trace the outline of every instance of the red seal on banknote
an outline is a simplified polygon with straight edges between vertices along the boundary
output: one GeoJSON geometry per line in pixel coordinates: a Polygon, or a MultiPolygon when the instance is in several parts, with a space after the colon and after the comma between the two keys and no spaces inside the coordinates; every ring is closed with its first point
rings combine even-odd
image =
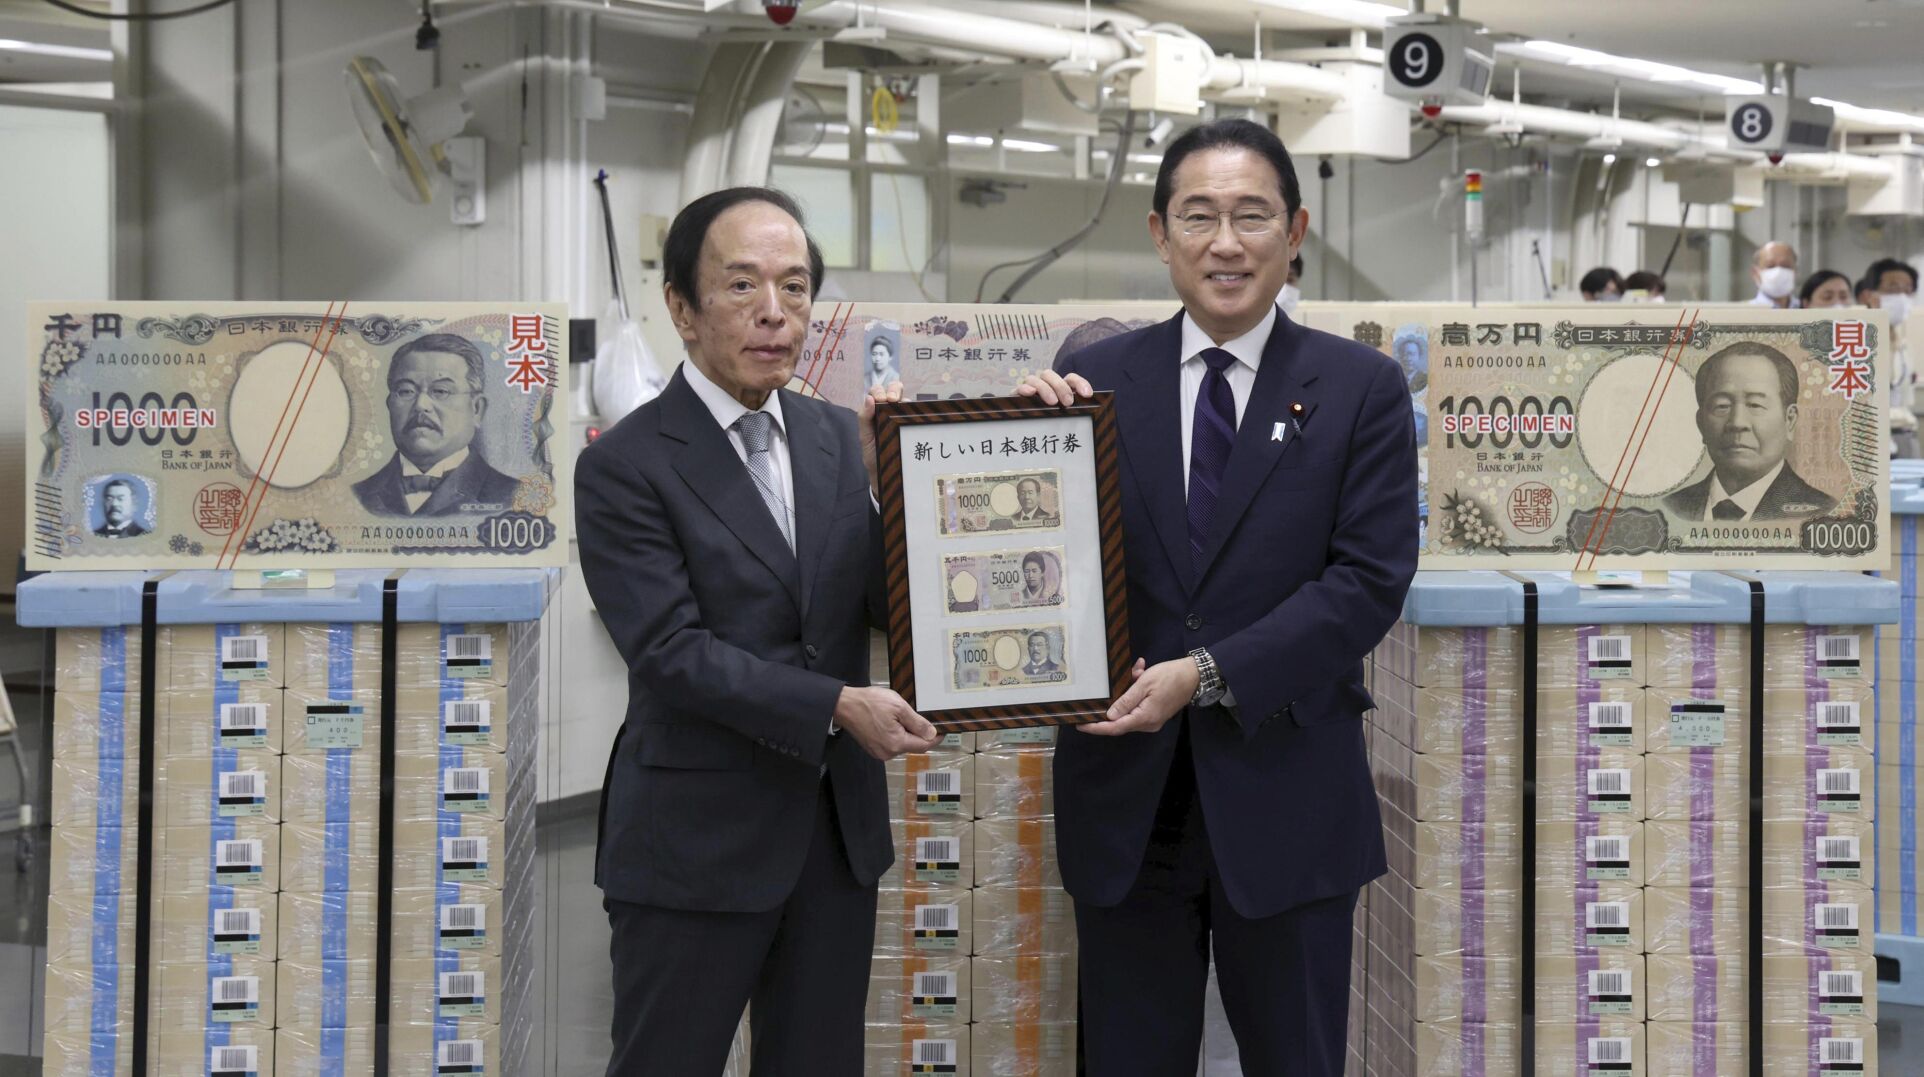
{"type": "Polygon", "coordinates": [[[1511,525],[1521,532],[1535,534],[1546,531],[1554,524],[1557,513],[1557,504],[1553,490],[1547,485],[1537,482],[1529,482],[1518,485],[1507,498],[1507,509],[1511,525]]]}
{"type": "Polygon", "coordinates": [[[194,517],[199,528],[210,535],[223,536],[230,534],[238,528],[245,508],[246,496],[240,488],[228,483],[220,482],[206,485],[196,494],[193,504],[194,517]]]}

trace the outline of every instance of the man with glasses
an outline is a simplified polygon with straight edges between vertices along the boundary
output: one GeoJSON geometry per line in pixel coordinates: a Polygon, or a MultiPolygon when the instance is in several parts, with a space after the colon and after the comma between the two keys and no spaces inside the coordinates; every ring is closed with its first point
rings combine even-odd
{"type": "Polygon", "coordinates": [[[488,408],[484,391],[485,363],[480,351],[467,339],[450,334],[429,334],[401,346],[389,364],[387,401],[391,433],[398,452],[377,472],[352,487],[367,511],[385,517],[430,517],[505,509],[512,501],[518,482],[489,465],[474,441],[488,408]]]}
{"type": "Polygon", "coordinates": [[[1353,915],[1360,887],[1386,870],[1385,847],[1359,719],[1373,704],[1363,686],[1362,661],[1396,620],[1417,561],[1417,456],[1409,391],[1400,366],[1373,349],[1292,323],[1274,304],[1309,223],[1288,151],[1266,126],[1230,119],[1196,127],[1170,143],[1161,163],[1147,227],[1185,309],[1167,322],[1113,337],[1057,360],[1056,370],[1029,378],[1017,391],[1052,404],[1111,390],[1119,433],[1131,640],[1139,655],[1130,684],[1104,720],[1060,737],[1055,763],[1058,845],[1063,879],[1076,904],[1085,1063],[1100,1077],[1162,1077],[1196,1070],[1211,947],[1244,1074],[1336,1077],[1343,1072],[1353,915]]]}

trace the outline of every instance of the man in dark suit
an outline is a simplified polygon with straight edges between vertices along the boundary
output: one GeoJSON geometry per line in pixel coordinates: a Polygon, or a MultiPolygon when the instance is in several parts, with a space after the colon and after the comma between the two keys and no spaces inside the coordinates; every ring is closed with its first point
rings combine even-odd
{"type": "Polygon", "coordinates": [[[148,533],[135,518],[135,493],[132,483],[124,479],[111,479],[101,490],[103,523],[93,531],[98,537],[109,538],[139,537],[148,533]]]}
{"type": "Polygon", "coordinates": [[[429,334],[401,346],[390,361],[387,398],[391,433],[398,450],[384,467],[352,487],[364,508],[377,515],[427,517],[503,509],[511,504],[518,482],[490,466],[473,442],[487,409],[484,357],[472,342],[453,334],[429,334]]]}
{"type": "Polygon", "coordinates": [[[1695,383],[1698,429],[1713,466],[1708,476],[1665,497],[1665,506],[1684,521],[1721,522],[1787,520],[1828,512],[1836,500],[1803,480],[1786,462],[1797,416],[1798,376],[1794,363],[1778,349],[1752,342],[1739,342],[1711,355],[1699,370],[1695,383]]]}
{"type": "Polygon", "coordinates": [[[1025,477],[1017,481],[1016,488],[1019,509],[1012,519],[1022,522],[1037,522],[1052,521],[1057,518],[1042,508],[1041,497],[1042,487],[1039,479],[1032,477],[1025,477]]]}
{"type": "Polygon", "coordinates": [[[1046,633],[1039,631],[1032,631],[1027,638],[1028,661],[1021,671],[1027,676],[1038,677],[1060,672],[1060,665],[1052,659],[1049,637],[1046,633]]]}
{"type": "Polygon", "coordinates": [[[628,711],[607,768],[596,870],[613,932],[614,1014],[610,1077],[709,1076],[722,1070],[740,1014],[750,1004],[756,1076],[859,1074],[879,878],[893,861],[883,760],[934,746],[936,731],[890,689],[868,687],[869,615],[880,602],[880,523],[872,501],[874,399],[899,397],[899,384],[871,393],[859,435],[855,414],[783,389],[795,372],[823,266],[790,198],[766,188],[733,188],[699,198],[677,215],[663,247],[667,306],[689,356],[661,395],[632,412],[580,454],[575,480],[582,573],[602,619],[630,671],[628,711]]]}
{"type": "Polygon", "coordinates": [[[1417,561],[1417,460],[1408,390],[1398,365],[1369,348],[1294,324],[1273,303],[1308,224],[1290,156],[1269,129],[1240,119],[1193,127],[1165,149],[1148,227],[1185,307],[1177,317],[1057,359],[1056,371],[1030,378],[1019,391],[1052,403],[1112,390],[1119,432],[1131,639],[1140,656],[1131,684],[1102,721],[1060,739],[1055,763],[1058,840],[1063,878],[1076,903],[1085,1061],[1099,1077],[1194,1073],[1211,947],[1244,1072],[1254,1077],[1341,1075],[1345,1052],[1352,917],[1359,889],[1387,866],[1360,718],[1373,704],[1362,684],[1362,661],[1397,618],[1417,561]]]}

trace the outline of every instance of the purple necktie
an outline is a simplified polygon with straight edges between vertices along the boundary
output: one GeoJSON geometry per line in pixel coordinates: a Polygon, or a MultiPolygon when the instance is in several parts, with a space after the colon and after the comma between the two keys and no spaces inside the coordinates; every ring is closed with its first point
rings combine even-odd
{"type": "Polygon", "coordinates": [[[1215,509],[1233,445],[1236,426],[1235,399],[1224,372],[1237,358],[1225,350],[1211,347],[1200,354],[1208,367],[1201,384],[1193,414],[1187,503],[1188,535],[1194,565],[1199,572],[1203,567],[1203,556],[1211,534],[1215,509]]]}

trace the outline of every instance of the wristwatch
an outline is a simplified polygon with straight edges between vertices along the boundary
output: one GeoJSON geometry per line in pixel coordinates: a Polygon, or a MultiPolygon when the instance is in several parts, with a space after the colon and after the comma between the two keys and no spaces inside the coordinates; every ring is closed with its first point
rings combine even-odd
{"type": "Polygon", "coordinates": [[[1190,705],[1200,707],[1213,706],[1223,699],[1226,689],[1215,661],[1206,648],[1197,648],[1188,653],[1197,665],[1199,676],[1198,688],[1190,700],[1190,705]]]}

